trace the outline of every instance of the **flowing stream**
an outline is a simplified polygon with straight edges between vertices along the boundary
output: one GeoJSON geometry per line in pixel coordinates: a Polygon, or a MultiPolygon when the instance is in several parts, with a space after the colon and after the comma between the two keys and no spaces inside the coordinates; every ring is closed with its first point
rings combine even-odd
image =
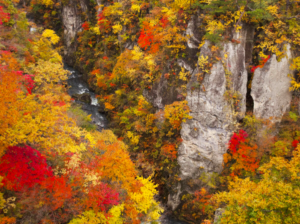
{"type": "Polygon", "coordinates": [[[100,113],[99,111],[101,108],[96,97],[94,92],[90,91],[89,87],[88,89],[88,84],[84,81],[81,74],[77,71],[71,67],[64,65],[64,69],[68,70],[70,73],[69,77],[67,81],[69,87],[68,92],[68,94],[72,97],[76,95],[79,96],[83,94],[90,98],[90,103],[84,102],[79,100],[75,100],[76,103],[82,106],[82,108],[87,114],[91,115],[92,121],[92,123],[96,125],[98,130],[106,129],[108,126],[108,121],[104,113],[100,113]]]}

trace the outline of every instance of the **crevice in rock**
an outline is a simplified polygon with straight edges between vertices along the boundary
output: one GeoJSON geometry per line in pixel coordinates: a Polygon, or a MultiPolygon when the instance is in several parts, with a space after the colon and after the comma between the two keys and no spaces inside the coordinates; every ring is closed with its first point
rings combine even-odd
{"type": "Polygon", "coordinates": [[[246,101],[246,113],[253,113],[254,107],[254,101],[251,95],[251,84],[253,76],[253,73],[248,72],[247,86],[246,101]]]}
{"type": "Polygon", "coordinates": [[[251,86],[254,74],[250,71],[250,67],[254,65],[254,64],[258,64],[258,53],[254,48],[255,44],[255,40],[257,37],[258,33],[253,27],[249,26],[248,25],[248,30],[249,30],[246,41],[245,50],[246,53],[245,62],[248,75],[247,79],[247,83],[246,104],[246,113],[253,113],[254,109],[254,101],[251,95],[251,86]]]}

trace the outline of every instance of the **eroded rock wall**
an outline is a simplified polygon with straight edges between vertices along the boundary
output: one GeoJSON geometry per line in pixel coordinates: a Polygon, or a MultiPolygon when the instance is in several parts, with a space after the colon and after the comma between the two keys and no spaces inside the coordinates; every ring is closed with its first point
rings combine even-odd
{"type": "MultiPolygon", "coordinates": [[[[186,99],[191,110],[190,114],[193,118],[182,124],[181,134],[183,141],[178,150],[178,161],[180,168],[180,174],[181,182],[175,187],[177,190],[176,194],[170,195],[168,204],[173,210],[180,204],[180,193],[185,191],[192,192],[204,185],[199,178],[204,171],[208,175],[215,173],[219,173],[222,171],[223,155],[227,150],[227,145],[232,133],[232,124],[244,117],[246,109],[246,99],[248,74],[246,68],[246,62],[247,54],[252,54],[252,49],[246,53],[247,40],[253,38],[253,30],[245,26],[239,33],[233,33],[233,38],[239,41],[238,43],[227,42],[222,44],[222,59],[213,65],[210,74],[206,74],[202,83],[198,83],[196,75],[200,72],[198,68],[194,69],[190,80],[187,87],[188,90],[186,99]],[[240,101],[238,109],[239,117],[233,116],[235,108],[225,99],[224,94],[228,87],[227,82],[231,82],[230,85],[233,91],[239,92],[240,96],[240,101]],[[193,180],[193,188],[187,184],[189,180],[193,180]],[[196,84],[200,84],[200,88],[192,88],[196,84]]],[[[209,46],[209,42],[207,42],[201,47],[200,56],[209,57],[213,56],[209,46]]]]}
{"type": "MultiPolygon", "coordinates": [[[[217,164],[222,164],[222,159],[219,155],[225,152],[225,148],[220,154],[220,149],[221,145],[225,145],[228,138],[228,133],[224,130],[223,126],[224,121],[227,121],[225,113],[230,111],[230,106],[224,98],[224,94],[226,89],[226,81],[224,68],[221,62],[214,64],[211,70],[211,73],[206,75],[200,88],[191,91],[191,85],[197,81],[196,73],[198,73],[198,69],[195,70],[188,86],[188,91],[187,100],[191,111],[190,115],[194,118],[182,124],[181,137],[182,135],[183,142],[179,148],[178,155],[178,162],[180,166],[181,176],[182,179],[198,177],[202,167],[206,172],[220,172],[223,167],[217,164]]],[[[210,51],[208,47],[209,43],[208,42],[202,47],[200,55],[210,56],[210,51]]]]}
{"type": "Polygon", "coordinates": [[[286,45],[286,57],[277,62],[276,55],[272,55],[263,68],[258,68],[255,70],[253,79],[251,87],[251,95],[254,101],[254,115],[259,118],[268,119],[272,118],[273,121],[280,121],[284,113],[289,109],[292,98],[292,94],[289,90],[291,83],[290,84],[291,79],[287,76],[293,73],[290,69],[290,61],[292,58],[292,54],[290,45],[286,45]]]}
{"type": "Polygon", "coordinates": [[[76,42],[75,38],[78,32],[82,29],[82,25],[83,21],[81,20],[81,16],[76,3],[70,0],[70,1],[67,5],[63,5],[62,10],[62,20],[64,27],[64,56],[65,60],[69,65],[73,65],[75,62],[75,58],[73,54],[75,53],[76,49],[76,42]]]}
{"type": "Polygon", "coordinates": [[[254,33],[254,29],[248,25],[244,25],[243,29],[239,32],[233,32],[233,40],[237,40],[241,43],[238,44],[230,42],[224,44],[223,57],[224,58],[226,67],[232,74],[232,84],[233,90],[239,92],[240,102],[238,108],[235,110],[240,113],[238,117],[240,120],[245,116],[246,108],[247,81],[248,81],[247,77],[248,75],[246,67],[252,60],[253,39],[254,33]],[[225,53],[228,57],[224,57],[225,53]]]}

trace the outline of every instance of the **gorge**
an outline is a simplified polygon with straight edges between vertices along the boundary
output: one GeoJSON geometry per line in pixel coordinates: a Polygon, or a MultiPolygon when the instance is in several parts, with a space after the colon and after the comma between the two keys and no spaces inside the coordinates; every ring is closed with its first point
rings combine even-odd
{"type": "Polygon", "coordinates": [[[106,223],[110,224],[133,223],[296,223],[299,217],[300,129],[300,97],[299,93],[300,51],[300,4],[299,0],[174,0],[145,1],[109,0],[23,0],[19,1],[0,0],[0,83],[3,110],[0,114],[0,222],[9,223],[106,223]]]}

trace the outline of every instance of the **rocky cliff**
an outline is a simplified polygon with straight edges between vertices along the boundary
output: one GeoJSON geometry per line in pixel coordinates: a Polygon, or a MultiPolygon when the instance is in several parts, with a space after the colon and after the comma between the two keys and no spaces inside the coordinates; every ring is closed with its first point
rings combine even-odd
{"type": "Polygon", "coordinates": [[[77,49],[77,33],[83,30],[81,25],[86,21],[94,20],[94,16],[95,12],[94,4],[98,5],[97,6],[97,13],[101,12],[102,8],[101,7],[101,0],[98,0],[94,3],[84,0],[74,0],[66,3],[62,3],[62,12],[61,12],[64,31],[64,60],[70,65],[74,65],[76,58],[75,53],[77,49]]]}
{"type": "MultiPolygon", "coordinates": [[[[180,175],[181,181],[176,187],[177,193],[173,195],[169,195],[169,205],[174,210],[180,203],[180,193],[186,191],[192,193],[195,189],[199,189],[203,184],[199,178],[203,172],[209,175],[215,172],[219,174],[222,170],[223,155],[227,150],[227,144],[231,136],[234,129],[233,124],[244,117],[246,110],[246,100],[248,77],[249,76],[245,66],[251,64],[254,33],[254,29],[249,26],[245,25],[239,33],[232,33],[233,39],[238,40],[238,43],[226,42],[222,44],[222,60],[213,65],[209,74],[205,74],[205,78],[198,89],[194,90],[191,88],[197,81],[196,75],[199,71],[198,67],[192,71],[192,77],[188,85],[188,91],[187,100],[191,111],[190,115],[194,118],[182,124],[181,134],[183,141],[178,151],[178,163],[180,167],[180,175]],[[239,94],[239,102],[237,107],[233,108],[225,98],[226,82],[230,82],[229,86],[231,90],[239,94]],[[193,181],[193,187],[186,183],[193,181]]],[[[264,67],[255,71],[252,84],[251,95],[254,100],[254,115],[263,118],[276,117],[280,119],[290,105],[291,99],[291,94],[289,90],[290,84],[290,79],[287,74],[291,74],[289,67],[289,60],[291,56],[290,46],[287,46],[286,53],[287,56],[278,62],[274,54],[264,67]]],[[[211,57],[211,53],[208,41],[200,50],[200,56],[211,57]]],[[[188,46],[193,47],[193,44],[189,43],[188,46]]]]}
{"type": "Polygon", "coordinates": [[[68,64],[74,64],[75,62],[74,54],[76,50],[76,38],[77,32],[81,31],[83,22],[80,15],[80,11],[78,9],[76,4],[72,4],[72,1],[68,4],[63,6],[62,9],[62,20],[64,27],[64,47],[65,45],[64,52],[64,57],[68,64]]]}

